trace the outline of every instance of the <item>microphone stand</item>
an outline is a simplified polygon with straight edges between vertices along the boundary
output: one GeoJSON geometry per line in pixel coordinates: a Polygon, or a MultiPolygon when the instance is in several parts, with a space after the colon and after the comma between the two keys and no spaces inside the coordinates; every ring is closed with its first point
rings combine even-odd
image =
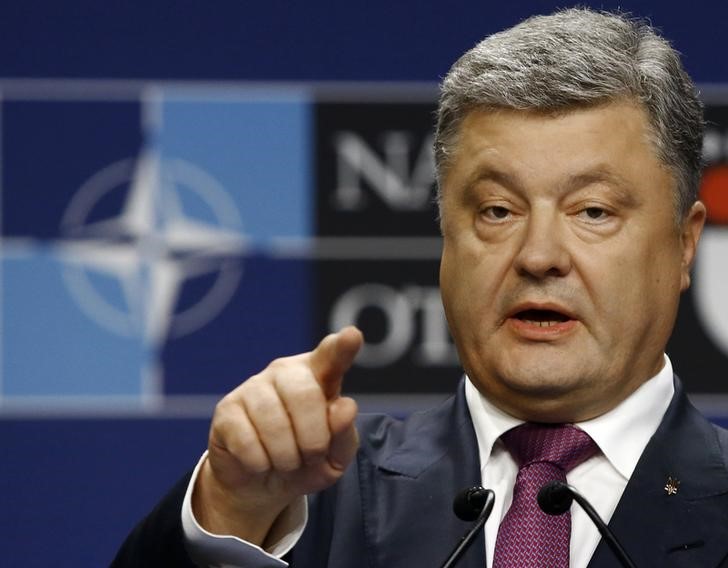
{"type": "MultiPolygon", "coordinates": [[[[482,510],[478,516],[474,525],[462,538],[440,568],[452,568],[476,538],[477,534],[481,531],[493,508],[495,497],[493,491],[481,488],[467,489],[467,493],[474,492],[478,492],[478,498],[483,500],[482,505],[478,504],[472,506],[482,506],[482,510]]],[[[455,498],[458,501],[459,496],[455,498]]],[[[468,496],[464,497],[469,500],[468,496]]],[[[460,518],[460,513],[457,514],[460,518]]]]}
{"type": "Polygon", "coordinates": [[[540,490],[538,496],[538,503],[541,510],[550,515],[561,515],[571,506],[572,499],[578,503],[596,526],[599,532],[624,568],[637,568],[633,562],[612,532],[604,522],[590,503],[577,491],[572,487],[560,481],[552,481],[543,486],[540,490]]]}

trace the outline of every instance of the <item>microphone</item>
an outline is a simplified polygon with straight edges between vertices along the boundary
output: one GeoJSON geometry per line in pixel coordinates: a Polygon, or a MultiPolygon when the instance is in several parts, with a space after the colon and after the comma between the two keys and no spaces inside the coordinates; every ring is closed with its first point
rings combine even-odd
{"type": "Polygon", "coordinates": [[[494,491],[477,486],[462,490],[457,494],[453,502],[453,510],[456,516],[462,520],[467,521],[476,520],[475,524],[462,538],[440,568],[452,568],[464,553],[468,549],[487,520],[493,508],[495,498],[494,491]]]}
{"type": "Polygon", "coordinates": [[[472,521],[476,520],[484,508],[488,499],[493,497],[493,491],[484,489],[484,487],[476,486],[459,491],[453,502],[453,511],[457,517],[464,521],[472,521]]]}
{"type": "Polygon", "coordinates": [[[537,497],[538,505],[543,512],[552,515],[560,515],[568,510],[574,500],[579,504],[596,526],[599,532],[624,568],[637,568],[612,532],[604,522],[590,503],[578,492],[572,487],[560,481],[555,480],[546,484],[540,489],[537,497]]]}

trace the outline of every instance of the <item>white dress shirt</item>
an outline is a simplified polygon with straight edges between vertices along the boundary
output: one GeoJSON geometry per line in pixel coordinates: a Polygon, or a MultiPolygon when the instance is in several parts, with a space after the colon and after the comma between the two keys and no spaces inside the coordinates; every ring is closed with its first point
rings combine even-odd
{"type": "MultiPolygon", "coordinates": [[[[602,451],[567,473],[567,481],[588,499],[605,522],[609,521],[646,445],[657,429],[674,394],[673,373],[669,359],[665,354],[665,364],[658,374],[642,385],[616,408],[594,419],[575,424],[588,433],[602,451]]],[[[518,466],[499,439],[502,434],[523,422],[506,414],[491,404],[468,380],[465,386],[466,399],[473,421],[478,442],[483,486],[494,491],[496,497],[494,507],[485,526],[486,560],[487,567],[491,568],[499,524],[511,504],[518,466]]],[[[577,568],[586,567],[600,539],[599,531],[579,506],[575,505],[571,508],[572,530],[570,543],[570,567],[577,568]]]]}
{"type": "MultiPolygon", "coordinates": [[[[674,394],[673,371],[669,358],[665,354],[663,367],[659,373],[641,386],[618,406],[602,416],[575,425],[588,433],[602,451],[567,473],[567,481],[588,499],[605,522],[609,521],[646,445],[657,429],[674,394]]],[[[201,465],[207,457],[204,453],[193,473],[182,507],[182,523],[188,550],[195,561],[208,567],[231,568],[276,568],[288,566],[279,559],[292,548],[301,536],[307,521],[306,499],[300,499],[277,521],[275,531],[282,535],[267,551],[234,536],[214,535],[204,530],[193,516],[191,505],[191,493],[201,465]]],[[[498,409],[485,399],[468,379],[465,384],[466,401],[472,418],[478,443],[483,487],[494,490],[496,497],[494,507],[485,528],[487,568],[491,568],[498,528],[510,505],[518,467],[499,439],[501,434],[523,422],[498,409]]],[[[587,565],[600,540],[599,532],[579,506],[571,508],[572,532],[570,548],[570,567],[581,568],[587,565]]]]}

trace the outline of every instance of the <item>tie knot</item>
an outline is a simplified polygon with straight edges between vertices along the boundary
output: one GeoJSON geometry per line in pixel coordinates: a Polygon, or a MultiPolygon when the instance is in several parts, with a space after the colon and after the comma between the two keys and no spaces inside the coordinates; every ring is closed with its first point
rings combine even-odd
{"type": "Polygon", "coordinates": [[[587,433],[570,424],[555,424],[525,423],[502,434],[501,439],[508,450],[521,468],[536,462],[547,462],[556,465],[566,473],[598,452],[598,447],[587,433]]]}

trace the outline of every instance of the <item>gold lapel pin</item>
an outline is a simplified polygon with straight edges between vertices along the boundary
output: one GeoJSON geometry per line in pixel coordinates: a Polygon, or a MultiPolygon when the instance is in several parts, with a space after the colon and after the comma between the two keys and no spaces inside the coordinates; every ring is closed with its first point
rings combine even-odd
{"type": "Polygon", "coordinates": [[[677,494],[680,485],[680,481],[676,478],[671,477],[673,476],[668,476],[667,482],[664,487],[665,492],[669,495],[673,495],[677,494]]]}

